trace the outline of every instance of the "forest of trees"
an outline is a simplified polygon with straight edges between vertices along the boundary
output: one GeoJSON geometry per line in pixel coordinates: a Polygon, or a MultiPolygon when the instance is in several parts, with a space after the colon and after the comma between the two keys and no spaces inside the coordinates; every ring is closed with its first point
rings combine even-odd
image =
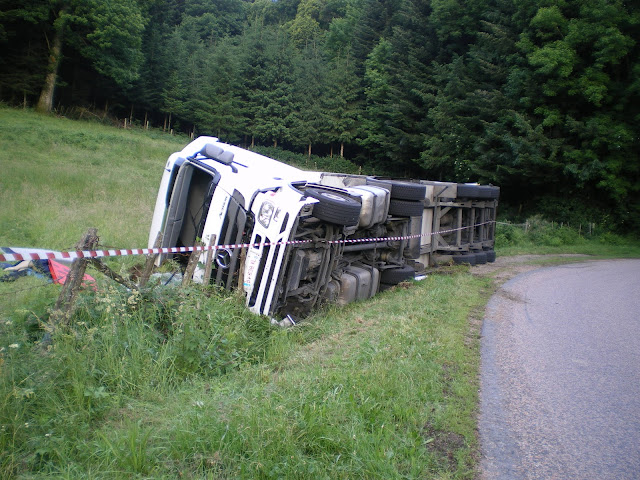
{"type": "Polygon", "coordinates": [[[640,232],[640,2],[615,0],[23,0],[0,0],[0,100],[10,105],[32,107],[44,112],[77,106],[116,117],[147,118],[152,125],[196,134],[212,134],[229,143],[274,145],[298,152],[343,155],[365,170],[448,181],[477,181],[501,186],[503,204],[528,213],[542,212],[557,220],[594,221],[640,232]]]}

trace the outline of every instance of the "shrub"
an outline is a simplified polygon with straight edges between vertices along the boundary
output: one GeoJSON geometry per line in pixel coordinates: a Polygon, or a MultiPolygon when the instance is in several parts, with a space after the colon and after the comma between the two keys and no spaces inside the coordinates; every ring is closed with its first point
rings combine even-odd
{"type": "Polygon", "coordinates": [[[519,225],[499,224],[496,229],[495,238],[495,248],[501,248],[523,244],[527,238],[523,228],[519,225]]]}
{"type": "Polygon", "coordinates": [[[622,236],[616,234],[611,232],[606,232],[598,236],[598,240],[601,244],[617,246],[625,245],[630,242],[622,236]]]}
{"type": "Polygon", "coordinates": [[[535,244],[549,246],[564,246],[575,245],[583,241],[577,230],[563,225],[554,224],[543,219],[539,216],[534,216],[528,222],[529,228],[528,232],[531,242],[535,244]]]}
{"type": "Polygon", "coordinates": [[[535,216],[528,219],[525,224],[520,224],[514,225],[499,223],[496,229],[496,248],[514,247],[518,246],[533,245],[554,247],[567,246],[573,246],[583,244],[587,241],[577,229],[571,227],[550,222],[539,216],[535,216]]]}
{"type": "Polygon", "coordinates": [[[38,325],[34,328],[30,319],[53,305],[55,295],[48,295],[47,307],[35,298],[21,310],[0,323],[0,449],[11,454],[0,459],[0,477],[12,477],[17,470],[57,471],[66,465],[70,454],[60,446],[81,443],[93,423],[102,419],[127,399],[159,395],[196,374],[204,378],[224,374],[243,365],[263,361],[274,326],[246,309],[240,296],[213,288],[152,288],[139,294],[113,285],[99,285],[98,292],[85,291],[80,297],[70,326],[58,325],[53,335],[53,344],[46,348],[38,342],[44,333],[38,325]]]}

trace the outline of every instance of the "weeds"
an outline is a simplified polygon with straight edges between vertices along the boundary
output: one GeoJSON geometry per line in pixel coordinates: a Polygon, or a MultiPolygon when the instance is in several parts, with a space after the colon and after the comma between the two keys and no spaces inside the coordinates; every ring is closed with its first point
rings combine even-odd
{"type": "MultiPolygon", "coordinates": [[[[212,290],[151,289],[139,294],[109,286],[103,286],[96,292],[87,289],[82,296],[70,327],[57,327],[53,346],[45,353],[38,343],[43,331],[30,325],[26,314],[3,318],[0,353],[0,396],[3,400],[0,411],[0,448],[13,454],[0,460],[0,477],[18,469],[23,471],[58,470],[68,459],[64,449],[72,449],[73,444],[86,438],[86,433],[105,420],[106,416],[132,399],[157,398],[183,382],[196,378],[204,379],[226,374],[243,366],[258,363],[264,359],[272,328],[270,324],[248,312],[239,297],[212,290]]],[[[104,450],[117,459],[109,462],[128,472],[145,473],[145,447],[149,433],[143,433],[131,425],[126,443],[113,443],[104,450]]]]}
{"type": "Polygon", "coordinates": [[[0,384],[0,447],[8,453],[0,463],[1,476],[48,474],[70,478],[93,477],[143,476],[303,478],[322,475],[331,478],[423,476],[439,472],[455,472],[463,479],[471,473],[477,364],[476,347],[460,340],[468,334],[467,311],[479,301],[475,285],[481,280],[449,274],[409,288],[389,292],[369,302],[323,313],[292,330],[273,329],[269,322],[246,311],[241,298],[215,289],[151,288],[139,294],[104,285],[84,292],[70,326],[56,330],[53,346],[44,353],[38,342],[41,329],[27,336],[24,320],[4,324],[2,338],[16,343],[3,344],[0,384]],[[450,291],[461,289],[467,293],[452,305],[446,302],[450,291]]]}
{"type": "Polygon", "coordinates": [[[130,422],[123,427],[125,435],[111,439],[104,433],[98,434],[97,446],[100,451],[104,453],[106,463],[112,466],[111,468],[119,472],[131,474],[140,474],[145,475],[151,472],[152,466],[149,461],[149,456],[148,452],[149,444],[149,439],[152,433],[151,429],[142,427],[141,421],[130,422]]]}
{"type": "Polygon", "coordinates": [[[636,239],[619,235],[603,229],[593,229],[590,233],[586,227],[574,227],[545,220],[541,217],[533,217],[524,224],[513,225],[500,222],[496,227],[495,245],[499,255],[507,255],[527,253],[579,253],[600,256],[613,256],[617,257],[632,256],[640,256],[640,247],[636,239]]]}

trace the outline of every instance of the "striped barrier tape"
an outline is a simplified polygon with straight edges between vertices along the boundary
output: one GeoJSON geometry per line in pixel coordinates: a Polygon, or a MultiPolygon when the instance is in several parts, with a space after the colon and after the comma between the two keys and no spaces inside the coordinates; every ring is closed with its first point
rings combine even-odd
{"type": "MultiPolygon", "coordinates": [[[[239,244],[204,246],[178,247],[147,248],[141,249],[117,249],[82,251],[46,251],[24,248],[19,249],[24,253],[0,253],[0,261],[49,260],[71,260],[85,258],[95,258],[160,254],[203,252],[211,250],[217,250],[243,248],[257,248],[264,246],[295,245],[313,243],[313,240],[265,242],[250,244],[239,244]]],[[[489,224],[495,223],[494,220],[473,225],[424,234],[419,234],[404,236],[332,240],[325,243],[332,244],[344,244],[397,241],[445,234],[489,224]]]]}

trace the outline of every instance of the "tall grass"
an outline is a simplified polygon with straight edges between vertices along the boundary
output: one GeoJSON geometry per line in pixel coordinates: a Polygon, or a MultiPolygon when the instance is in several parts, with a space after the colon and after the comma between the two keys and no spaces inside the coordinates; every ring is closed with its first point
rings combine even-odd
{"type": "Polygon", "coordinates": [[[395,289],[367,302],[324,312],[294,330],[275,329],[264,319],[248,314],[237,296],[198,290],[152,289],[141,296],[101,285],[97,293],[84,292],[72,325],[56,332],[54,346],[44,351],[26,316],[4,317],[0,330],[2,363],[0,379],[0,448],[7,453],[0,461],[2,476],[66,476],[70,478],[114,478],[139,475],[159,478],[472,478],[476,445],[474,413],[477,399],[477,332],[470,328],[466,317],[481,304],[484,281],[460,273],[428,279],[422,283],[395,289]],[[464,292],[451,303],[451,291],[464,292]]]}
{"type": "Polygon", "coordinates": [[[599,257],[640,257],[640,244],[636,238],[616,234],[603,227],[575,225],[571,226],[546,220],[538,215],[527,220],[525,224],[512,224],[501,222],[496,226],[496,249],[500,255],[510,255],[530,253],[544,254],[570,253],[591,255],[599,257]]]}
{"type": "MultiPolygon", "coordinates": [[[[238,297],[217,294],[214,289],[207,292],[162,288],[150,289],[139,295],[110,285],[100,285],[96,293],[89,289],[83,293],[71,326],[58,326],[54,335],[54,344],[46,349],[39,341],[42,335],[39,322],[46,320],[46,311],[19,311],[3,316],[0,328],[0,358],[2,362],[0,380],[0,450],[10,453],[0,460],[0,471],[6,477],[25,472],[58,472],[68,463],[87,462],[100,471],[114,454],[114,445],[124,441],[132,455],[127,468],[133,472],[142,473],[145,451],[131,450],[145,435],[130,431],[111,445],[102,445],[104,456],[94,465],[92,451],[79,448],[87,442],[105,442],[108,434],[99,432],[103,422],[125,415],[131,401],[155,401],[172,392],[177,386],[199,378],[216,377],[262,360],[271,330],[270,324],[248,312],[238,297]]],[[[135,429],[139,419],[135,419],[130,426],[135,429]]]]}

